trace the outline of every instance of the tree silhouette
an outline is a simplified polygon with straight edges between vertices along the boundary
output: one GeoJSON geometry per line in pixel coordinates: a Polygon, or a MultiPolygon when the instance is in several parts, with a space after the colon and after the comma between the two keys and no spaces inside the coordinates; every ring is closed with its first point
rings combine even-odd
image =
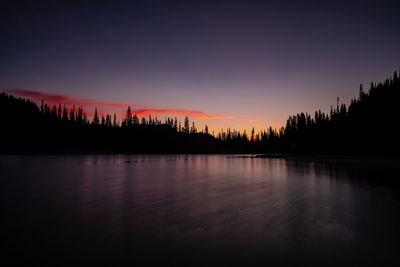
{"type": "Polygon", "coordinates": [[[118,125],[117,124],[117,120],[116,113],[114,113],[113,126],[113,127],[117,127],[118,125]]]}
{"type": "Polygon", "coordinates": [[[125,119],[126,123],[127,128],[128,127],[132,126],[133,122],[133,120],[130,106],[128,106],[126,113],[125,119]]]}
{"type": "Polygon", "coordinates": [[[397,70],[393,76],[381,83],[371,83],[367,93],[360,84],[358,98],[352,98],[349,105],[342,103],[338,97],[328,114],[317,109],[312,115],[302,112],[289,116],[284,127],[277,129],[270,127],[256,133],[253,126],[249,139],[246,130],[242,132],[228,128],[210,136],[208,126],[205,125],[204,131],[198,132],[193,121],[191,129],[188,116],[185,116],[183,126],[177,118],[166,118],[163,124],[157,117],[153,120],[150,114],[147,122],[142,116],[140,125],[138,115],[133,116],[129,106],[120,126],[118,125],[116,113],[112,123],[110,114],[103,114],[101,118],[101,128],[97,107],[91,122],[87,117],[82,107],[69,109],[64,105],[61,109],[61,104],[50,106],[42,100],[39,107],[33,102],[4,93],[0,93],[0,119],[2,140],[7,140],[0,148],[0,152],[70,151],[80,151],[137,153],[185,153],[202,152],[235,153],[290,153],[315,154],[383,155],[387,156],[398,155],[400,150],[400,142],[398,136],[398,119],[400,115],[397,102],[400,96],[400,83],[397,70]],[[131,140],[126,143],[119,140],[131,140]]]}
{"type": "Polygon", "coordinates": [[[190,125],[188,117],[186,115],[184,122],[184,133],[189,134],[189,125],[190,125]]]}
{"type": "Polygon", "coordinates": [[[95,110],[94,115],[92,123],[95,125],[98,125],[99,123],[99,119],[97,109],[96,107],[95,110]]]}

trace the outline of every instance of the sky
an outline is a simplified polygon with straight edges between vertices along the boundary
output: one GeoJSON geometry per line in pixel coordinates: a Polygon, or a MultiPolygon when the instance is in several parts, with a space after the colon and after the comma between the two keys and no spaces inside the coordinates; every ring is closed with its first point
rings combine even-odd
{"type": "Polygon", "coordinates": [[[50,103],[75,103],[91,114],[96,106],[101,112],[122,114],[128,105],[141,116],[176,117],[182,121],[187,114],[201,130],[206,123],[211,131],[230,128],[249,131],[254,126],[257,132],[268,127],[278,128],[284,125],[288,116],[301,112],[313,113],[317,108],[327,112],[339,96],[341,102],[348,104],[351,98],[357,96],[360,82],[367,86],[372,81],[378,82],[387,78],[400,67],[400,34],[399,1],[129,1],[12,1],[1,1],[0,16],[0,91],[6,91],[38,101],[42,99],[50,103]]]}

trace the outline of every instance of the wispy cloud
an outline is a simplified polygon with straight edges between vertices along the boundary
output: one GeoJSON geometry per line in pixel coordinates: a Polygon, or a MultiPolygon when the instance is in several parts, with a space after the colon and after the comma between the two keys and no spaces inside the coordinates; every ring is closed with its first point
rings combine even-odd
{"type": "MultiPolygon", "coordinates": [[[[46,103],[52,105],[64,104],[69,106],[74,105],[81,107],[86,111],[90,107],[98,107],[98,111],[100,114],[110,112],[109,108],[127,108],[128,106],[132,106],[132,104],[128,103],[100,102],[91,99],[75,97],[67,95],[46,93],[34,91],[24,90],[5,90],[6,92],[16,96],[27,98],[38,103],[40,103],[42,100],[46,103]]],[[[155,115],[160,114],[180,116],[188,116],[189,118],[202,119],[232,119],[235,117],[230,115],[212,114],[205,113],[205,112],[189,110],[179,109],[138,109],[136,110],[132,110],[132,114],[137,114],[138,116],[155,115]]],[[[85,113],[90,117],[94,114],[87,112],[85,113]]],[[[124,112],[118,112],[120,114],[124,112]]]]}
{"type": "Polygon", "coordinates": [[[5,91],[11,94],[17,96],[25,97],[37,102],[43,100],[44,102],[52,105],[57,104],[61,104],[83,106],[100,106],[119,107],[121,108],[126,107],[130,104],[126,103],[121,103],[99,102],[94,100],[83,98],[73,97],[68,95],[56,94],[47,93],[25,90],[7,90],[5,91]]]}

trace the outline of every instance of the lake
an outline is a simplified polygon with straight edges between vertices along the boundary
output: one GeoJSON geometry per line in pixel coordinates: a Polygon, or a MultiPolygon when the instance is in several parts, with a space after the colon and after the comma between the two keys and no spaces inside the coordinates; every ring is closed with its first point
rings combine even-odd
{"type": "Polygon", "coordinates": [[[95,264],[100,265],[171,265],[182,264],[195,265],[248,264],[310,265],[399,264],[400,191],[397,181],[400,175],[398,162],[378,160],[326,160],[263,158],[228,155],[57,155],[53,156],[0,156],[0,177],[2,262],[64,266],[95,264]]]}

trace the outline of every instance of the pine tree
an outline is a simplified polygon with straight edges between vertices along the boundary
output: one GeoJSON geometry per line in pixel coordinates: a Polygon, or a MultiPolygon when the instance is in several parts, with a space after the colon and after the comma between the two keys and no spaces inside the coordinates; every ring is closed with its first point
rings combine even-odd
{"type": "Polygon", "coordinates": [[[196,134],[197,130],[195,126],[195,124],[196,123],[192,122],[192,126],[191,131],[192,134],[196,134]]]}
{"type": "Polygon", "coordinates": [[[128,106],[126,114],[126,126],[130,127],[132,124],[132,120],[133,120],[130,106],[128,106]]]}
{"type": "Polygon", "coordinates": [[[113,124],[114,127],[117,127],[117,122],[116,113],[114,113],[114,117],[113,124]]]}
{"type": "Polygon", "coordinates": [[[98,115],[97,108],[95,108],[95,111],[92,123],[95,125],[98,125],[99,123],[99,119],[98,115]]]}
{"type": "Polygon", "coordinates": [[[44,114],[44,103],[43,99],[41,100],[40,113],[44,114]]]}
{"type": "Polygon", "coordinates": [[[75,121],[75,114],[74,109],[71,109],[70,112],[70,119],[69,117],[70,121],[75,121]]]}
{"type": "Polygon", "coordinates": [[[139,124],[139,120],[137,115],[135,114],[133,117],[133,123],[134,125],[138,125],[139,124]]]}
{"type": "Polygon", "coordinates": [[[65,105],[64,103],[63,112],[63,116],[62,114],[63,120],[68,120],[68,110],[65,105]]]}
{"type": "Polygon", "coordinates": [[[189,123],[190,125],[188,117],[186,115],[184,122],[184,132],[187,134],[189,134],[189,123]]]}
{"type": "Polygon", "coordinates": [[[112,123],[111,125],[111,115],[107,114],[106,117],[106,125],[107,127],[111,127],[112,123]]]}
{"type": "Polygon", "coordinates": [[[62,113],[61,104],[60,105],[59,103],[57,116],[60,120],[62,117],[62,113]]]}
{"type": "Polygon", "coordinates": [[[83,111],[82,107],[79,107],[78,109],[77,122],[80,124],[82,124],[83,120],[83,111]]]}
{"type": "Polygon", "coordinates": [[[359,93],[359,98],[362,99],[363,98],[365,94],[363,90],[363,86],[364,85],[360,84],[359,93]]]}

